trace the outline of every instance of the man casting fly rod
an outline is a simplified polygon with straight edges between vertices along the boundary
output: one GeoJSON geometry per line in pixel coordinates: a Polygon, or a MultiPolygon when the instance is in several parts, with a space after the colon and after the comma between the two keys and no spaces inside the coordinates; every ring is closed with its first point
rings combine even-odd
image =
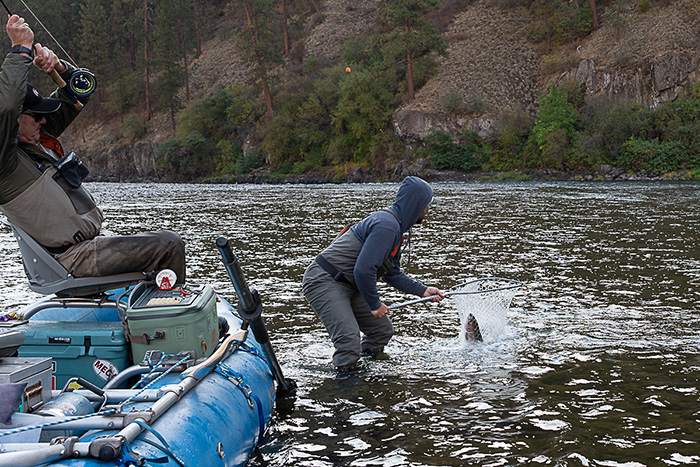
{"type": "Polygon", "coordinates": [[[185,283],[185,244],[177,233],[165,230],[118,237],[102,229],[103,213],[82,183],[89,171],[74,153],[63,150],[58,138],[79,114],[88,96],[77,96],[66,83],[80,70],[57,57],[54,52],[38,43],[34,44],[34,33],[26,21],[18,15],[8,15],[6,30],[12,45],[11,51],[5,58],[0,69],[0,210],[11,222],[25,231],[38,242],[64,266],[73,277],[98,277],[131,272],[152,272],[167,268],[176,272],[178,283],[185,283]],[[28,73],[32,64],[53,76],[60,86],[49,98],[43,97],[28,81],[28,73]]]}

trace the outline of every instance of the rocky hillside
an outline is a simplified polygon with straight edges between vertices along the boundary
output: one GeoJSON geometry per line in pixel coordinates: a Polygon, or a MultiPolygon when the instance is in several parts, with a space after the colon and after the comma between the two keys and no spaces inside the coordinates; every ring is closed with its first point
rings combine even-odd
{"type": "MultiPolygon", "coordinates": [[[[410,143],[419,143],[433,127],[459,133],[465,128],[471,128],[483,137],[492,136],[497,129],[499,115],[504,109],[521,108],[533,113],[536,109],[537,98],[551,80],[574,79],[585,85],[588,94],[622,95],[650,105],[655,105],[687,92],[700,75],[700,13],[691,13],[687,4],[681,1],[639,12],[633,2],[628,9],[609,11],[600,9],[601,28],[579,43],[560,51],[570,65],[564,69],[547,73],[535,46],[526,35],[532,19],[525,9],[497,7],[492,0],[477,0],[457,10],[444,35],[449,45],[449,57],[439,60],[438,74],[417,92],[415,100],[396,109],[393,120],[394,130],[410,143]],[[462,104],[455,107],[454,99],[461,100],[462,104]]],[[[123,141],[117,123],[89,125],[67,137],[67,144],[78,147],[89,159],[94,173],[104,174],[110,179],[150,178],[156,173],[157,143],[173,135],[167,116],[158,114],[150,124],[149,131],[141,141],[123,141]]],[[[368,32],[375,26],[378,12],[376,0],[321,0],[321,14],[310,15],[305,25],[305,35],[295,46],[304,62],[313,59],[322,63],[334,63],[339,59],[343,42],[351,36],[368,32]]],[[[191,97],[201,97],[234,83],[246,83],[250,77],[250,67],[242,65],[233,41],[234,32],[224,15],[216,27],[214,37],[203,45],[203,53],[191,65],[191,97]]]]}
{"type": "Polygon", "coordinates": [[[625,12],[622,28],[606,24],[578,47],[579,61],[577,66],[563,75],[585,84],[589,94],[621,95],[652,106],[675,98],[682,93],[687,93],[700,76],[700,13],[693,13],[685,1],[662,8],[654,8],[642,14],[629,10],[625,12]]]}
{"type": "Polygon", "coordinates": [[[417,140],[424,138],[433,128],[459,133],[465,127],[470,127],[482,136],[488,136],[496,130],[498,116],[505,109],[519,106],[531,112],[535,112],[537,96],[541,93],[543,78],[540,71],[540,61],[531,43],[527,41],[526,30],[531,18],[523,10],[497,8],[482,0],[475,3],[456,15],[446,34],[449,46],[449,58],[440,59],[438,74],[417,92],[415,101],[400,108],[394,114],[395,129],[400,135],[417,140]],[[447,95],[457,95],[463,101],[462,112],[449,112],[445,102],[447,95]]]}

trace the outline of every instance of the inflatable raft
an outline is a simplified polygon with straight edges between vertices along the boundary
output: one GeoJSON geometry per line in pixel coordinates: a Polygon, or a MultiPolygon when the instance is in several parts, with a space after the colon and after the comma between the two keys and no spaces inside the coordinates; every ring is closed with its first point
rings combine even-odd
{"type": "Polygon", "coordinates": [[[245,466],[254,448],[260,443],[273,412],[276,396],[293,394],[294,384],[282,376],[260,316],[262,309],[257,292],[248,290],[235,258],[224,239],[217,241],[240,301],[237,310],[207,286],[185,284],[166,290],[143,284],[89,298],[46,297],[11,314],[0,330],[0,418],[12,400],[9,389],[21,389],[19,407],[15,407],[7,425],[0,419],[0,467],[57,465],[77,467],[162,465],[167,466],[245,466]]]}

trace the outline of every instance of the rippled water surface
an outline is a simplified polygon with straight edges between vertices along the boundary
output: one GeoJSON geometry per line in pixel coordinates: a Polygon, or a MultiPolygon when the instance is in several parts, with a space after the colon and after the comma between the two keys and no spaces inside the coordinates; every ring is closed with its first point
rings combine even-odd
{"type": "MultiPolygon", "coordinates": [[[[190,281],[212,283],[223,296],[236,300],[213,244],[219,234],[228,237],[251,284],[262,293],[267,324],[285,374],[300,385],[295,405],[279,411],[252,466],[417,466],[506,465],[639,466],[700,464],[700,250],[700,185],[691,183],[530,183],[434,184],[441,201],[413,233],[412,261],[405,271],[426,283],[447,288],[475,277],[500,276],[525,282],[507,314],[507,331],[497,340],[483,344],[464,344],[459,339],[459,319],[452,300],[397,309],[392,314],[396,335],[387,348],[390,360],[368,362],[361,374],[339,380],[330,367],[332,347],[323,327],[300,295],[300,283],[304,268],[346,223],[355,222],[371,211],[391,204],[397,184],[301,186],[236,186],[91,184],[109,219],[106,227],[120,234],[165,227],[180,232],[187,242],[190,281]]],[[[27,290],[16,244],[9,231],[0,230],[0,256],[3,284],[0,311],[11,310],[37,296],[27,290]]],[[[383,284],[380,290],[387,305],[409,299],[383,284]]]]}

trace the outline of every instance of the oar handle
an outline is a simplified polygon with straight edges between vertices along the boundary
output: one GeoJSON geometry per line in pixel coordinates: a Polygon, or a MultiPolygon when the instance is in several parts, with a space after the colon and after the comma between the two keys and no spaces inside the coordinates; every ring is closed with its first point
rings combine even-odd
{"type": "Polygon", "coordinates": [[[269,334],[261,315],[262,311],[262,305],[260,297],[257,291],[249,288],[237,258],[231,249],[229,242],[224,236],[216,239],[216,245],[221,255],[226,270],[233,284],[239,299],[239,306],[238,311],[243,321],[242,329],[250,326],[257,341],[263,347],[265,356],[278,386],[277,397],[286,397],[295,395],[297,386],[294,380],[284,377],[269,339],[269,334]]]}

